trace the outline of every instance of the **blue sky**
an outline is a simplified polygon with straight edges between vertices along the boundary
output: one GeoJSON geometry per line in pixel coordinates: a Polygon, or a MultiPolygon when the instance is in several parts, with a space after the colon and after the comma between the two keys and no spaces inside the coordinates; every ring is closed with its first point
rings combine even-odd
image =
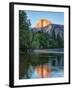
{"type": "Polygon", "coordinates": [[[36,23],[38,20],[43,19],[47,19],[51,21],[51,22],[55,24],[59,24],[64,25],[64,13],[62,12],[55,12],[41,11],[26,11],[28,19],[30,19],[32,28],[36,23]]]}

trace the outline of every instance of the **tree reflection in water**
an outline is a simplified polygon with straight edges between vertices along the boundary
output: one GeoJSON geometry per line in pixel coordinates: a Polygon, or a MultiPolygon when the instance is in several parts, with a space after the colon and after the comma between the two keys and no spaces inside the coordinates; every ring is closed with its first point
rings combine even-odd
{"type": "Polygon", "coordinates": [[[44,54],[20,54],[19,67],[19,79],[24,79],[37,78],[41,78],[56,77],[63,77],[64,73],[63,71],[64,69],[63,70],[64,66],[64,55],[62,54],[46,54],[42,53],[44,54]]]}

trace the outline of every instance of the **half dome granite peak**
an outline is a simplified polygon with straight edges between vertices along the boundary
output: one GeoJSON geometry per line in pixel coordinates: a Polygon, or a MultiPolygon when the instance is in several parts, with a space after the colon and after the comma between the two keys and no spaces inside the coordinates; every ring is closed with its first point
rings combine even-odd
{"type": "Polygon", "coordinates": [[[39,19],[34,27],[37,28],[41,28],[51,25],[52,23],[50,20],[46,19],[40,19],[40,21],[39,19]]]}

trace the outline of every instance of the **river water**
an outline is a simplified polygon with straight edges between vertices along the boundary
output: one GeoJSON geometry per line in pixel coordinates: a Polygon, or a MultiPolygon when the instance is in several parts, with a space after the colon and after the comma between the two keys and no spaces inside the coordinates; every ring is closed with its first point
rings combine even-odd
{"type": "Polygon", "coordinates": [[[55,78],[59,77],[63,77],[64,75],[64,55],[63,50],[53,50],[53,54],[52,52],[52,48],[51,50],[47,50],[46,49],[46,54],[44,49],[44,53],[42,49],[42,53],[41,50],[37,50],[39,51],[35,50],[34,52],[27,54],[23,54],[25,53],[20,54],[19,63],[19,79],[26,79],[41,78],[51,78],[55,77],[55,78]],[[48,51],[48,54],[47,52],[48,51]]]}

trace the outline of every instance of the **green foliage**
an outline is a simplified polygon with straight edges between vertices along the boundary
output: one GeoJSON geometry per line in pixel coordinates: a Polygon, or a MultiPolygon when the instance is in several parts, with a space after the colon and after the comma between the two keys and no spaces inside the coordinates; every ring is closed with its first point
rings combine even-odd
{"type": "Polygon", "coordinates": [[[48,33],[40,32],[41,31],[34,33],[31,45],[31,48],[63,48],[64,46],[64,42],[62,38],[61,38],[59,34],[58,33],[57,38],[54,31],[53,29],[52,35],[51,37],[48,33]]]}
{"type": "Polygon", "coordinates": [[[19,45],[20,49],[20,50],[27,49],[25,48],[30,48],[30,44],[32,39],[32,34],[30,29],[32,29],[30,27],[31,23],[30,25],[30,20],[27,19],[27,16],[25,11],[20,10],[19,13],[19,43],[20,47],[19,45]]]}
{"type": "Polygon", "coordinates": [[[46,33],[40,32],[36,32],[33,37],[32,44],[31,43],[32,48],[46,48],[47,44],[47,42],[46,33]]]}

